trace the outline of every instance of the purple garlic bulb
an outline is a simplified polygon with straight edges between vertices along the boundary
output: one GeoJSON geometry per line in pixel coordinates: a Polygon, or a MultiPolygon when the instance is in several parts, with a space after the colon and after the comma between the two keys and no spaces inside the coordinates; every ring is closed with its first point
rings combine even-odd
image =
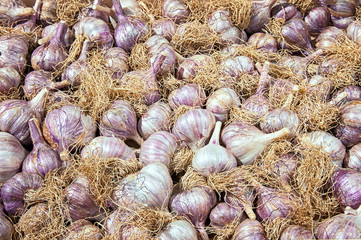
{"type": "MultiPolygon", "coordinates": [[[[3,239],[12,239],[12,237],[14,234],[15,230],[13,224],[8,220],[7,216],[0,211],[0,238],[3,239]]],[[[195,240],[197,239],[196,237],[195,240]]]]}
{"type": "Polygon", "coordinates": [[[198,172],[204,176],[208,177],[210,175],[230,170],[237,166],[237,161],[235,157],[229,150],[224,147],[220,145],[219,140],[221,129],[222,123],[219,121],[217,121],[210,140],[208,144],[197,151],[193,157],[192,163],[192,167],[198,172]]]}
{"type": "Polygon", "coordinates": [[[29,44],[27,40],[23,36],[19,35],[12,34],[8,34],[0,37],[0,67],[9,67],[13,68],[20,73],[23,73],[26,67],[27,61],[27,56],[29,52],[29,44]]]}
{"type": "Polygon", "coordinates": [[[271,16],[275,18],[280,18],[285,20],[286,21],[287,21],[294,18],[302,18],[302,14],[301,13],[294,4],[289,3],[285,2],[285,3],[276,4],[271,10],[271,16]]]}
{"type": "Polygon", "coordinates": [[[361,43],[361,22],[359,21],[354,21],[347,27],[346,31],[348,38],[355,42],[359,44],[361,43]]]}
{"type": "Polygon", "coordinates": [[[242,75],[243,74],[255,74],[256,72],[255,66],[253,60],[245,56],[238,56],[236,57],[231,57],[226,59],[225,61],[221,62],[221,68],[222,74],[223,74],[228,77],[235,78],[238,82],[238,80],[242,75]]]}
{"type": "Polygon", "coordinates": [[[333,94],[332,99],[333,104],[337,106],[341,106],[346,103],[350,101],[357,100],[361,100],[361,88],[357,86],[351,85],[349,85],[339,90],[333,94]]]}
{"type": "Polygon", "coordinates": [[[76,221],[82,219],[96,220],[100,220],[104,218],[103,212],[97,204],[96,201],[96,197],[92,193],[89,184],[89,179],[82,176],[78,176],[75,181],[65,188],[65,200],[68,206],[69,210],[70,217],[72,221],[76,221]]]}
{"type": "Polygon", "coordinates": [[[345,17],[336,17],[332,15],[331,16],[331,20],[334,26],[340,29],[347,29],[349,25],[355,21],[355,16],[345,17]]]}
{"type": "Polygon", "coordinates": [[[19,73],[13,68],[9,67],[3,67],[1,68],[0,69],[0,93],[3,94],[9,93],[12,89],[16,89],[19,85],[21,81],[21,77],[19,73]]]}
{"type": "Polygon", "coordinates": [[[299,136],[298,137],[297,141],[302,145],[319,149],[321,149],[329,155],[333,164],[338,167],[341,167],[346,154],[346,149],[339,139],[330,134],[330,133],[322,131],[314,131],[314,132],[303,134],[299,136]]]}
{"type": "Polygon", "coordinates": [[[64,70],[61,77],[63,81],[67,80],[71,86],[76,87],[80,85],[81,83],[81,75],[82,73],[87,71],[88,64],[87,63],[87,53],[89,50],[91,43],[89,40],[85,40],[83,44],[82,50],[78,59],[66,68],[64,70]]]}
{"type": "Polygon", "coordinates": [[[75,36],[83,35],[87,36],[90,41],[94,43],[101,49],[108,49],[112,47],[113,45],[113,37],[111,33],[110,29],[107,23],[100,19],[92,17],[86,17],[81,20],[75,24],[73,28],[75,33],[75,36]]]}
{"type": "Polygon", "coordinates": [[[141,38],[146,36],[150,30],[149,29],[148,25],[144,22],[138,19],[128,16],[126,16],[122,8],[121,4],[117,0],[113,0],[113,6],[115,10],[117,17],[118,24],[115,28],[114,33],[114,37],[116,45],[126,51],[130,52],[136,43],[140,41],[141,38]]]}
{"type": "Polygon", "coordinates": [[[30,134],[28,123],[29,120],[34,117],[41,121],[43,114],[45,104],[48,91],[46,89],[42,89],[31,101],[19,100],[6,100],[0,103],[0,131],[8,132],[19,139],[22,144],[27,145],[31,143],[31,139],[30,134]]]}
{"type": "MultiPolygon", "coordinates": [[[[39,45],[42,45],[47,43],[52,39],[53,39],[56,33],[56,31],[60,23],[54,23],[54,24],[46,26],[43,30],[42,33],[42,38],[38,41],[39,45]]],[[[63,34],[61,34],[60,39],[61,42],[64,46],[69,47],[70,47],[74,40],[74,31],[69,28],[68,25],[65,25],[63,34]]]]}
{"type": "Polygon", "coordinates": [[[193,225],[187,221],[185,220],[175,220],[167,225],[159,234],[158,237],[161,240],[171,240],[175,239],[190,240],[198,240],[197,232],[193,225]]]}
{"type": "Polygon", "coordinates": [[[123,75],[129,71],[129,67],[128,62],[129,57],[127,52],[121,48],[117,47],[114,47],[107,50],[104,56],[104,66],[112,73],[112,77],[118,79],[120,79],[123,75]]]}
{"type": "Polygon", "coordinates": [[[138,132],[137,131],[137,119],[136,114],[134,110],[131,105],[127,102],[122,100],[117,100],[111,104],[109,109],[104,113],[100,121],[99,128],[101,135],[110,137],[113,136],[119,138],[123,140],[130,139],[136,142],[140,146],[142,145],[143,141],[138,132]]]}
{"type": "Polygon", "coordinates": [[[89,221],[84,219],[83,219],[73,222],[68,228],[69,232],[64,239],[65,240],[85,239],[94,240],[101,240],[103,237],[102,232],[100,228],[94,225],[89,221]]]}
{"type": "Polygon", "coordinates": [[[340,139],[343,144],[347,147],[350,147],[360,142],[361,142],[361,116],[360,112],[361,108],[361,100],[354,100],[344,104],[340,109],[341,115],[341,119],[336,131],[336,137],[340,139]]]}
{"type": "Polygon", "coordinates": [[[358,209],[361,204],[360,191],[361,193],[361,173],[356,170],[350,169],[337,169],[334,173],[332,177],[333,191],[334,195],[336,198],[342,209],[344,209],[348,206],[354,209],[358,209]]]}
{"type": "Polygon", "coordinates": [[[178,66],[176,74],[177,79],[183,80],[184,81],[189,82],[196,76],[198,71],[204,67],[208,65],[213,63],[213,59],[210,56],[206,55],[195,55],[186,59],[178,66]]]}
{"type": "Polygon", "coordinates": [[[299,239],[307,239],[311,240],[312,239],[316,239],[312,233],[303,227],[295,225],[290,225],[282,231],[280,238],[280,240],[299,239]]]}
{"type": "Polygon", "coordinates": [[[327,51],[337,46],[336,44],[336,40],[338,37],[345,36],[345,32],[342,30],[333,26],[332,26],[325,28],[318,36],[315,41],[318,42],[314,45],[318,48],[316,49],[322,49],[323,51],[327,51]]]}
{"type": "Polygon", "coordinates": [[[242,208],[238,207],[235,207],[223,202],[221,202],[216,205],[211,211],[209,216],[210,220],[210,225],[214,227],[221,228],[225,227],[228,224],[232,223],[233,221],[237,221],[241,222],[245,220],[246,216],[242,208]]]}
{"type": "Polygon", "coordinates": [[[177,24],[179,24],[186,21],[185,20],[189,17],[190,11],[186,5],[179,0],[166,0],[163,2],[162,9],[162,16],[166,18],[168,18],[175,22],[177,24]]]}
{"type": "Polygon", "coordinates": [[[37,119],[34,118],[29,120],[29,128],[32,141],[34,146],[32,151],[28,154],[23,163],[22,167],[22,171],[27,173],[38,174],[43,177],[49,172],[53,170],[61,167],[62,163],[59,155],[57,151],[51,148],[45,141],[43,137],[40,129],[40,125],[37,119]]]}
{"type": "Polygon", "coordinates": [[[92,4],[86,7],[82,8],[80,12],[79,11],[78,19],[80,20],[86,17],[91,17],[100,19],[107,23],[109,22],[109,17],[107,13],[100,11],[96,10],[96,6],[101,6],[102,4],[102,0],[94,0],[92,4]]]}
{"type": "Polygon", "coordinates": [[[161,102],[156,102],[149,107],[146,113],[142,115],[138,122],[138,131],[141,136],[145,139],[146,139],[152,134],[158,131],[169,131],[171,126],[170,127],[170,123],[172,115],[172,111],[168,104],[161,102]]]}
{"type": "Polygon", "coordinates": [[[252,125],[239,121],[235,121],[230,123],[227,127],[223,129],[221,137],[223,142],[226,146],[226,148],[230,150],[238,160],[244,164],[249,165],[253,163],[256,158],[260,155],[268,144],[277,140],[288,136],[290,132],[289,128],[284,128],[278,131],[272,133],[266,134],[261,131],[256,127],[252,125]]]}
{"type": "Polygon", "coordinates": [[[173,184],[168,168],[163,164],[159,162],[154,162],[147,165],[140,170],[140,172],[130,175],[122,179],[113,191],[112,198],[115,203],[120,206],[125,206],[131,209],[134,209],[143,206],[155,209],[167,209],[169,200],[172,192],[173,184]]]}
{"type": "Polygon", "coordinates": [[[139,160],[144,166],[150,164],[150,163],[159,161],[169,167],[169,165],[173,155],[177,149],[177,140],[174,135],[168,132],[163,131],[159,131],[152,134],[142,145],[140,149],[139,160]]]}
{"type": "Polygon", "coordinates": [[[342,23],[343,19],[347,19],[352,17],[355,16],[356,8],[356,4],[357,6],[356,0],[342,0],[328,1],[322,0],[321,3],[322,4],[327,7],[331,14],[332,21],[335,27],[343,29],[348,27],[343,24],[339,22],[341,21],[342,23]]]}
{"type": "Polygon", "coordinates": [[[229,112],[232,107],[238,107],[242,104],[241,103],[240,99],[237,94],[233,89],[229,88],[220,88],[211,94],[208,99],[206,105],[206,109],[212,113],[215,117],[216,121],[220,121],[224,123],[227,119],[228,115],[229,112]]]}
{"type": "Polygon", "coordinates": [[[29,72],[26,76],[24,80],[24,88],[23,86],[24,93],[26,97],[30,98],[34,96],[40,92],[43,88],[46,88],[47,90],[52,91],[67,87],[70,84],[67,80],[59,82],[57,82],[53,81],[53,77],[51,72],[48,72],[41,70],[37,71],[35,71],[29,72]]]}
{"type": "Polygon", "coordinates": [[[329,10],[327,8],[320,6],[322,7],[317,7],[310,10],[307,16],[305,16],[304,20],[308,29],[309,33],[312,35],[317,35],[321,33],[324,29],[328,27],[331,18],[329,10]]]}
{"type": "Polygon", "coordinates": [[[19,30],[22,32],[26,33],[30,33],[37,27],[36,20],[37,20],[39,11],[40,11],[41,3],[42,0],[36,0],[33,6],[34,12],[30,17],[29,20],[26,21],[15,26],[14,29],[19,30]]]}
{"type": "Polygon", "coordinates": [[[135,154],[130,147],[125,144],[124,141],[118,138],[114,137],[99,136],[91,140],[89,144],[84,147],[81,152],[81,158],[102,158],[100,159],[108,158],[120,158],[124,160],[134,159],[136,158],[135,154]]]}
{"type": "Polygon", "coordinates": [[[197,84],[187,84],[182,87],[175,90],[170,93],[168,97],[169,106],[174,110],[183,105],[193,107],[202,107],[204,104],[206,100],[206,96],[205,92],[202,87],[197,84]]]}
{"type": "Polygon", "coordinates": [[[262,29],[268,24],[271,17],[271,9],[276,0],[265,0],[267,1],[261,0],[252,0],[252,14],[250,22],[246,29],[245,29],[247,33],[252,34],[256,32],[262,32],[262,29]]]}
{"type": "Polygon", "coordinates": [[[92,117],[85,114],[82,109],[77,106],[73,105],[67,105],[58,109],[54,109],[47,114],[43,123],[43,133],[44,137],[47,141],[53,148],[57,149],[59,153],[70,151],[73,147],[81,147],[89,143],[95,136],[97,128],[95,122],[92,117]]]}
{"type": "Polygon", "coordinates": [[[261,185],[257,185],[256,189],[258,197],[257,203],[257,207],[256,211],[261,220],[273,220],[277,218],[291,218],[296,208],[296,200],[294,196],[288,193],[283,192],[279,190],[266,187],[261,185]]]}
{"type": "Polygon", "coordinates": [[[315,232],[317,239],[356,239],[360,238],[361,233],[360,228],[360,209],[354,210],[348,207],[346,207],[345,213],[339,214],[323,221],[321,223],[317,228],[315,232]]]}
{"type": "Polygon", "coordinates": [[[346,157],[344,161],[344,165],[347,169],[348,168],[359,170],[361,169],[361,143],[359,143],[350,148],[347,153],[346,157]]]}
{"type": "Polygon", "coordinates": [[[177,26],[174,22],[174,21],[167,19],[160,19],[155,21],[154,21],[152,25],[152,31],[157,35],[161,36],[169,41],[171,41],[171,40],[173,36],[176,32],[177,26]]]}
{"type": "Polygon", "coordinates": [[[41,12],[39,13],[40,17],[40,21],[45,25],[51,24],[55,22],[57,18],[57,1],[55,0],[42,0],[41,12]]]}
{"type": "Polygon", "coordinates": [[[248,40],[248,45],[254,46],[257,50],[267,53],[275,53],[278,51],[278,47],[276,39],[271,35],[267,33],[264,33],[258,32],[251,35],[248,40]]]}
{"type": "Polygon", "coordinates": [[[34,12],[34,9],[26,6],[22,1],[16,0],[3,0],[0,4],[0,21],[6,23],[10,23],[8,24],[14,23],[28,19],[34,12]]]}
{"type": "Polygon", "coordinates": [[[53,72],[61,69],[63,62],[67,56],[67,51],[65,47],[61,41],[61,37],[64,33],[64,31],[66,24],[64,21],[60,21],[55,34],[53,38],[49,42],[38,47],[34,50],[31,56],[31,64],[34,70],[41,70],[53,72]]]}
{"type": "Polygon", "coordinates": [[[309,32],[308,32],[306,23],[301,19],[299,18],[293,18],[284,24],[282,28],[281,33],[287,45],[295,46],[295,47],[303,49],[309,54],[309,53],[314,51],[311,43],[310,40],[309,32]]]}
{"type": "Polygon", "coordinates": [[[267,240],[265,231],[262,225],[259,221],[255,220],[247,219],[238,225],[238,226],[235,231],[231,240],[267,240]]]}
{"type": "Polygon", "coordinates": [[[43,179],[39,175],[20,172],[4,183],[1,189],[1,198],[4,204],[4,208],[9,215],[22,215],[25,211],[25,201],[24,203],[25,192],[30,189],[36,189],[40,187],[43,179]]]}
{"type": "Polygon", "coordinates": [[[211,210],[216,204],[217,201],[215,193],[207,187],[196,187],[190,190],[183,191],[172,196],[170,203],[170,208],[172,211],[176,211],[179,215],[184,216],[190,220],[196,228],[200,234],[203,240],[210,240],[205,230],[205,223],[211,210]]]}
{"type": "Polygon", "coordinates": [[[210,136],[215,125],[215,118],[212,113],[204,109],[190,109],[185,113],[180,116],[175,123],[173,127],[172,132],[177,139],[186,144],[189,148],[195,152],[199,149],[203,147],[210,136]]]}

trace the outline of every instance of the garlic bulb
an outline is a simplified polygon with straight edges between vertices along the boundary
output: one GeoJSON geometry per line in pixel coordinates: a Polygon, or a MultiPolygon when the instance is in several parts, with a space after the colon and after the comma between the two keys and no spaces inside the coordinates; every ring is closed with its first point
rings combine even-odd
{"type": "Polygon", "coordinates": [[[248,40],[248,45],[254,46],[257,50],[267,53],[269,52],[271,53],[275,53],[278,51],[277,40],[271,35],[267,33],[264,33],[258,32],[251,35],[248,40]]]}
{"type": "Polygon", "coordinates": [[[184,22],[186,20],[190,13],[190,11],[187,6],[179,0],[166,0],[163,2],[162,9],[162,15],[163,17],[168,18],[172,20],[177,24],[184,22]]]}
{"type": "Polygon", "coordinates": [[[209,217],[210,219],[210,225],[214,227],[221,228],[225,227],[226,225],[231,223],[234,221],[243,222],[246,218],[246,216],[242,208],[229,205],[229,204],[222,202],[220,203],[219,203],[214,207],[210,213],[209,217]]]}
{"type": "Polygon", "coordinates": [[[124,160],[134,159],[136,158],[135,154],[130,147],[125,144],[124,141],[118,138],[114,137],[99,136],[91,140],[89,144],[84,147],[81,152],[81,157],[86,158],[120,158],[124,160]]]}
{"type": "MultiPolygon", "coordinates": [[[[54,24],[47,26],[43,29],[42,33],[42,37],[38,42],[39,45],[42,45],[47,43],[52,39],[53,39],[56,33],[56,31],[60,23],[54,23],[54,24]]],[[[70,47],[74,40],[74,32],[73,30],[69,28],[67,24],[65,24],[64,28],[63,33],[60,37],[60,39],[61,43],[67,47],[70,47]]],[[[50,1],[49,0],[46,0],[46,1],[50,1]]],[[[51,1],[53,1],[54,0],[50,0],[51,1]]]]}
{"type": "Polygon", "coordinates": [[[202,107],[204,104],[206,100],[206,96],[205,92],[202,87],[197,84],[187,84],[182,87],[175,90],[171,92],[168,96],[168,98],[169,106],[174,110],[183,105],[193,107],[202,107]]]}
{"type": "Polygon", "coordinates": [[[309,32],[312,35],[317,35],[323,31],[329,24],[331,16],[329,10],[322,6],[321,7],[317,7],[310,10],[307,16],[305,16],[305,22],[309,32]]]}
{"type": "Polygon", "coordinates": [[[152,134],[158,131],[169,131],[170,129],[170,123],[172,115],[172,111],[168,104],[161,102],[156,102],[149,107],[146,113],[142,115],[138,122],[138,131],[143,138],[146,139],[152,134]]]}
{"type": "Polygon", "coordinates": [[[117,137],[124,140],[126,139],[130,139],[136,142],[140,146],[144,142],[137,131],[137,119],[136,114],[132,106],[128,102],[121,100],[117,100],[111,104],[109,109],[104,113],[100,121],[99,128],[101,135],[106,136],[112,136],[117,137]]]}
{"type": "Polygon", "coordinates": [[[158,209],[166,209],[172,192],[173,184],[168,168],[163,163],[157,162],[153,162],[144,167],[137,173],[125,177],[113,191],[112,198],[115,204],[128,207],[132,209],[142,206],[158,209]]]}
{"type": "Polygon", "coordinates": [[[87,220],[83,219],[73,222],[68,228],[69,232],[64,239],[65,240],[79,240],[83,239],[92,240],[100,240],[103,238],[101,229],[97,227],[87,220]]]}
{"type": "Polygon", "coordinates": [[[280,238],[280,240],[297,239],[307,239],[312,240],[310,239],[315,239],[314,235],[303,227],[295,225],[290,225],[282,231],[280,238]]]}
{"type": "Polygon", "coordinates": [[[209,56],[207,55],[195,55],[186,59],[178,66],[176,74],[176,78],[182,80],[186,82],[190,82],[196,75],[199,70],[203,67],[213,63],[214,60],[209,56]]]}
{"type": "Polygon", "coordinates": [[[111,70],[112,76],[113,78],[120,79],[125,73],[129,71],[128,59],[129,57],[126,51],[121,48],[117,47],[112,47],[107,50],[104,56],[104,65],[110,72],[111,70]]]}
{"type": "Polygon", "coordinates": [[[12,34],[8,34],[0,37],[0,67],[9,67],[13,68],[19,72],[19,73],[23,73],[26,67],[27,61],[27,56],[29,52],[29,44],[27,40],[23,36],[19,35],[12,34]]]}
{"type": "Polygon", "coordinates": [[[361,143],[359,143],[350,148],[347,153],[346,157],[344,161],[344,166],[348,168],[360,170],[361,168],[361,143]]]}
{"type": "Polygon", "coordinates": [[[238,226],[235,231],[231,240],[258,240],[267,240],[265,231],[262,225],[259,221],[255,220],[247,219],[240,224],[238,226]]]}
{"type": "Polygon", "coordinates": [[[183,142],[190,148],[195,152],[200,148],[204,146],[206,141],[210,137],[212,129],[214,128],[215,122],[215,117],[211,113],[206,110],[202,109],[192,109],[189,110],[178,118],[173,127],[172,132],[177,139],[183,142]]]}
{"type": "Polygon", "coordinates": [[[173,36],[176,32],[177,26],[174,22],[174,21],[167,19],[157,19],[159,20],[155,20],[152,24],[152,31],[157,35],[161,36],[169,41],[171,41],[171,40],[173,36]]]}
{"type": "Polygon", "coordinates": [[[238,160],[244,164],[249,165],[253,163],[254,161],[262,152],[266,146],[268,144],[277,140],[288,136],[290,132],[289,128],[284,128],[280,130],[273,133],[266,134],[264,133],[254,126],[240,121],[235,121],[230,123],[227,127],[223,129],[221,137],[226,146],[226,148],[230,150],[238,160]]]}
{"type": "Polygon", "coordinates": [[[227,149],[220,145],[219,140],[222,122],[218,121],[215,126],[213,133],[209,142],[207,145],[199,149],[195,154],[193,158],[192,163],[193,168],[204,176],[208,177],[212,174],[215,174],[221,172],[227,171],[237,166],[237,161],[233,154],[227,149]]]}
{"type": "Polygon", "coordinates": [[[249,33],[251,34],[257,32],[262,32],[262,30],[269,21],[271,17],[271,9],[274,4],[277,0],[265,0],[267,1],[261,0],[252,0],[252,14],[251,19],[249,24],[245,30],[249,33]]]}
{"type": "Polygon", "coordinates": [[[232,107],[237,107],[241,105],[241,102],[237,94],[233,89],[229,88],[220,88],[211,94],[208,99],[206,105],[206,109],[212,113],[215,117],[216,121],[220,121],[224,123],[226,121],[229,112],[232,107]]]}
{"type": "Polygon", "coordinates": [[[163,131],[159,131],[152,134],[142,145],[140,149],[139,160],[144,166],[150,164],[150,163],[159,161],[169,167],[171,159],[177,148],[177,140],[174,135],[168,132],[163,131]]]}
{"type": "Polygon", "coordinates": [[[57,1],[55,0],[42,0],[43,2],[41,8],[40,15],[40,19],[44,24],[44,22],[50,24],[54,22],[55,21],[57,17],[56,13],[57,7],[57,1]]]}
{"type": "Polygon", "coordinates": [[[308,54],[314,51],[311,43],[310,40],[309,32],[308,32],[306,24],[302,19],[298,18],[293,18],[287,22],[282,26],[281,33],[287,45],[294,46],[297,48],[305,49],[308,53],[308,54]]]}
{"type": "Polygon", "coordinates": [[[19,220],[18,224],[23,232],[24,232],[25,236],[35,232],[39,231],[46,226],[46,223],[49,217],[49,209],[48,204],[43,203],[39,203],[35,205],[34,205],[27,210],[24,214],[22,214],[19,220]]]}
{"type": "Polygon", "coordinates": [[[14,69],[10,67],[3,67],[1,68],[0,69],[0,93],[4,94],[5,93],[9,93],[10,90],[18,87],[21,81],[21,77],[19,73],[14,69]]]}
{"type": "Polygon", "coordinates": [[[28,153],[28,152],[21,144],[17,138],[6,132],[0,132],[0,141],[1,143],[0,148],[0,183],[3,183],[12,178],[16,173],[20,171],[23,162],[28,153]]]}
{"type": "MultiPolygon", "coordinates": [[[[0,212],[0,239],[4,239],[4,240],[8,239],[12,239],[12,237],[14,234],[15,230],[13,225],[4,214],[0,212]]],[[[196,240],[196,238],[194,239],[196,240]]]]}
{"type": "Polygon", "coordinates": [[[159,234],[158,237],[161,240],[198,240],[197,233],[197,232],[192,224],[187,221],[183,220],[175,220],[167,225],[159,234]]]}
{"type": "Polygon", "coordinates": [[[352,100],[354,101],[347,102],[340,108],[341,116],[340,123],[337,128],[336,133],[336,137],[340,139],[343,144],[347,147],[350,147],[360,142],[361,140],[361,129],[360,131],[361,121],[360,114],[359,114],[361,107],[361,100],[352,100]]]}

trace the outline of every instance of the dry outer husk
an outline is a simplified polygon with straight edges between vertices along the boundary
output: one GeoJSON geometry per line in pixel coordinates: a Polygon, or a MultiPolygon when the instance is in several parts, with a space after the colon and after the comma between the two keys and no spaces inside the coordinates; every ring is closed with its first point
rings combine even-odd
{"type": "Polygon", "coordinates": [[[57,0],[57,6],[56,11],[58,20],[57,18],[56,22],[57,22],[61,20],[66,21],[66,23],[70,26],[74,25],[77,21],[76,17],[78,12],[83,8],[90,5],[93,1],[91,0],[57,0]]]}
{"type": "Polygon", "coordinates": [[[12,27],[5,27],[0,25],[0,36],[2,36],[8,34],[19,34],[25,38],[29,43],[30,50],[33,49],[35,49],[38,45],[38,41],[41,37],[42,28],[41,26],[37,26],[33,31],[28,33],[12,27]]]}
{"type": "Polygon", "coordinates": [[[233,234],[240,222],[240,218],[238,217],[236,217],[232,222],[221,228],[213,227],[208,227],[206,231],[212,234],[215,234],[214,240],[228,240],[233,234]]]}
{"type": "Polygon", "coordinates": [[[314,8],[319,5],[318,1],[310,0],[286,0],[290,3],[294,4],[297,8],[299,10],[300,10],[304,17],[308,12],[308,11],[314,8]]]}
{"type": "Polygon", "coordinates": [[[231,122],[239,120],[249,124],[254,125],[258,124],[260,120],[256,115],[251,112],[247,110],[245,110],[236,106],[233,106],[230,110],[229,114],[229,118],[226,122],[225,124],[226,126],[230,124],[231,122]]]}
{"type": "Polygon", "coordinates": [[[277,218],[273,220],[267,220],[262,222],[262,223],[264,227],[267,239],[272,240],[278,240],[282,232],[286,227],[290,225],[291,220],[286,218],[277,218]]]}
{"type": "Polygon", "coordinates": [[[148,53],[148,49],[144,43],[137,43],[132,49],[129,59],[129,65],[132,71],[133,70],[146,70],[150,68],[150,58],[148,53]]]}
{"type": "Polygon", "coordinates": [[[171,171],[177,173],[177,174],[185,171],[191,165],[193,157],[194,154],[192,150],[187,147],[182,147],[174,154],[172,160],[171,158],[170,167],[171,171]]]}
{"type": "Polygon", "coordinates": [[[207,181],[205,177],[197,172],[194,168],[190,167],[189,166],[185,174],[181,177],[180,184],[181,190],[184,191],[190,190],[194,188],[195,187],[203,186],[207,186],[207,181]]]}

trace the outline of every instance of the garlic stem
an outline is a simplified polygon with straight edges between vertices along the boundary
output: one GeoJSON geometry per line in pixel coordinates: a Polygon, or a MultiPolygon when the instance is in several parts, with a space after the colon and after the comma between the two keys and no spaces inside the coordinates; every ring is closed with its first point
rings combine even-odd
{"type": "Polygon", "coordinates": [[[116,18],[118,20],[118,24],[121,19],[127,18],[123,9],[120,2],[117,0],[113,0],[112,3],[113,1],[113,6],[115,10],[116,18]]]}
{"type": "Polygon", "coordinates": [[[44,106],[48,92],[49,91],[45,88],[43,88],[32,100],[28,102],[30,109],[31,109],[35,112],[43,112],[44,106]]]}
{"type": "Polygon", "coordinates": [[[213,131],[213,133],[209,142],[209,144],[219,145],[220,132],[221,130],[222,122],[218,121],[217,120],[215,127],[213,131]]]}
{"type": "Polygon", "coordinates": [[[61,41],[61,37],[63,34],[66,24],[66,22],[62,20],[63,21],[60,21],[57,27],[56,32],[53,38],[52,38],[51,42],[56,43],[60,43],[61,41]]]}
{"type": "Polygon", "coordinates": [[[272,141],[280,139],[289,135],[290,134],[290,130],[288,128],[284,128],[276,132],[267,134],[264,135],[264,138],[269,139],[267,140],[272,141]]]}
{"type": "Polygon", "coordinates": [[[209,240],[209,237],[205,229],[204,223],[200,223],[198,227],[197,225],[197,230],[198,230],[201,236],[202,240],[209,240]]]}
{"type": "Polygon", "coordinates": [[[244,208],[244,210],[249,218],[250,219],[255,220],[256,218],[256,216],[253,210],[252,206],[246,203],[242,203],[244,208]]]}
{"type": "Polygon", "coordinates": [[[259,84],[255,94],[263,94],[264,91],[266,87],[269,83],[269,74],[268,76],[270,64],[267,60],[261,68],[259,63],[256,63],[256,67],[259,68],[259,69],[261,75],[260,76],[259,84]]]}
{"type": "Polygon", "coordinates": [[[144,141],[141,137],[137,131],[136,135],[135,135],[131,137],[128,138],[134,141],[140,146],[142,146],[142,145],[144,141]]]}
{"type": "MultiPolygon", "coordinates": [[[[34,9],[30,7],[28,8],[14,8],[10,9],[10,15],[14,18],[25,18],[34,14],[34,9]]],[[[5,10],[8,11],[9,11],[9,9],[5,10]]],[[[2,10],[1,12],[3,12],[2,10]]]]}
{"type": "Polygon", "coordinates": [[[55,90],[64,88],[69,86],[70,84],[68,80],[62,80],[64,81],[56,82],[55,82],[51,88],[51,90],[55,90]]]}
{"type": "Polygon", "coordinates": [[[114,20],[118,19],[115,11],[112,9],[111,8],[98,5],[93,5],[92,8],[93,10],[105,13],[109,16],[113,18],[114,20]]]}
{"type": "Polygon", "coordinates": [[[334,105],[338,104],[340,102],[345,98],[347,97],[347,93],[345,92],[343,92],[340,94],[335,98],[330,100],[329,103],[329,104],[334,105]]]}

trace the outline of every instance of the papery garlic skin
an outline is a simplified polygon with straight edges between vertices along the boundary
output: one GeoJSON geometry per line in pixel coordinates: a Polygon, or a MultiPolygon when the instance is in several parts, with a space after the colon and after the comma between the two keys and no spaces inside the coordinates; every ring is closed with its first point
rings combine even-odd
{"type": "Polygon", "coordinates": [[[280,238],[280,240],[299,239],[316,239],[312,233],[303,227],[295,225],[290,225],[282,231],[280,238]]]}
{"type": "Polygon", "coordinates": [[[166,0],[163,2],[162,9],[162,16],[166,18],[168,18],[172,20],[177,24],[184,22],[188,17],[190,13],[190,11],[187,6],[182,2],[179,0],[166,0]]]}
{"type": "Polygon", "coordinates": [[[11,239],[14,234],[15,230],[13,224],[9,221],[7,217],[4,213],[0,212],[0,239],[5,239],[3,240],[10,239],[11,239]]]}
{"type": "Polygon", "coordinates": [[[176,32],[177,26],[174,21],[166,19],[161,19],[154,21],[152,25],[152,30],[155,34],[163,37],[169,41],[171,41],[171,40],[173,36],[176,32]]]}
{"type": "Polygon", "coordinates": [[[14,69],[10,67],[4,67],[0,68],[0,93],[5,94],[3,93],[7,93],[12,89],[14,89],[18,87],[21,81],[21,77],[19,73],[14,69]]]}
{"type": "Polygon", "coordinates": [[[13,68],[20,73],[24,72],[27,62],[27,56],[29,52],[29,44],[27,40],[23,37],[19,35],[12,34],[8,34],[0,37],[0,67],[9,67],[13,68]]]}
{"type": "Polygon", "coordinates": [[[175,220],[167,225],[159,234],[158,237],[161,240],[198,240],[197,234],[196,230],[192,224],[185,220],[175,220]]]}
{"type": "Polygon", "coordinates": [[[277,41],[272,35],[265,33],[258,32],[251,35],[248,40],[248,45],[254,46],[257,50],[267,53],[276,53],[278,50],[278,46],[277,41]]]}
{"type": "Polygon", "coordinates": [[[246,219],[246,215],[241,207],[235,207],[223,202],[222,202],[220,203],[219,203],[214,207],[210,213],[209,217],[210,219],[210,225],[214,227],[221,228],[225,227],[226,225],[231,223],[234,221],[242,222],[246,219]]]}
{"type": "Polygon", "coordinates": [[[203,88],[197,84],[187,84],[182,87],[175,90],[171,92],[168,96],[168,98],[169,106],[174,110],[183,105],[193,107],[202,107],[204,104],[206,100],[206,96],[205,92],[203,88]]]}
{"type": "Polygon", "coordinates": [[[347,153],[344,162],[344,166],[348,168],[354,169],[361,170],[361,143],[359,143],[350,148],[347,153]]]}
{"type": "MultiPolygon", "coordinates": [[[[45,44],[49,42],[55,35],[57,27],[58,27],[59,23],[54,23],[54,24],[46,26],[43,30],[42,33],[42,39],[39,40],[39,45],[45,44]]],[[[64,27],[64,34],[61,35],[60,38],[61,43],[67,47],[70,47],[74,40],[74,31],[67,26],[64,27]]],[[[45,0],[48,1],[50,0],[45,0]]]]}
{"type": "Polygon", "coordinates": [[[108,70],[112,72],[112,77],[115,78],[120,78],[126,73],[129,71],[129,67],[128,62],[129,57],[127,53],[124,49],[117,47],[112,47],[107,50],[104,56],[104,65],[108,70]]]}
{"type": "Polygon", "coordinates": [[[20,227],[23,232],[24,232],[25,236],[32,233],[39,231],[46,226],[46,222],[48,221],[49,217],[49,209],[48,204],[43,203],[39,203],[31,207],[24,213],[21,216],[18,223],[21,227],[20,227]]]}
{"type": "Polygon", "coordinates": [[[246,219],[240,224],[238,226],[235,231],[231,240],[267,240],[264,228],[260,222],[256,220],[246,219]]]}
{"type": "Polygon", "coordinates": [[[93,240],[100,240],[104,237],[103,236],[101,229],[97,227],[87,220],[83,219],[73,222],[68,228],[69,232],[65,238],[63,239],[66,240],[78,240],[82,239],[93,240]]]}
{"type": "Polygon", "coordinates": [[[139,161],[145,166],[151,163],[159,161],[169,167],[170,162],[174,154],[177,149],[177,140],[174,135],[168,132],[162,131],[158,131],[151,135],[142,145],[140,149],[139,161]]]}

